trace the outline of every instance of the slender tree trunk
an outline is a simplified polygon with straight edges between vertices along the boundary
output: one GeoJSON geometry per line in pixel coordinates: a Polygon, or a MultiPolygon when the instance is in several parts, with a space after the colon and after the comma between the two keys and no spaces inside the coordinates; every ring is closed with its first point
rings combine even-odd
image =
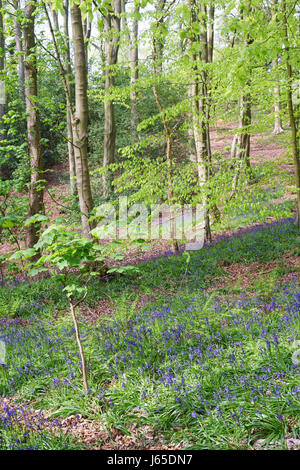
{"type": "MultiPolygon", "coordinates": [[[[2,128],[2,121],[6,111],[6,104],[5,87],[3,77],[5,70],[5,41],[3,23],[2,0],[0,0],[0,141],[5,140],[5,128],[2,128]]],[[[0,163],[0,179],[2,174],[2,166],[0,163]]]]}
{"type": "Polygon", "coordinates": [[[135,142],[138,140],[139,136],[137,131],[138,121],[137,91],[135,89],[135,85],[138,79],[139,72],[138,67],[138,20],[137,16],[139,12],[140,7],[135,0],[133,15],[133,19],[131,29],[129,28],[126,15],[126,1],[121,0],[121,5],[123,16],[123,22],[122,29],[126,36],[128,44],[128,48],[130,67],[130,105],[131,117],[130,122],[132,141],[135,142]]]}
{"type": "Polygon", "coordinates": [[[86,64],[86,68],[88,74],[88,48],[90,36],[91,36],[92,24],[87,16],[83,21],[83,31],[85,48],[86,64]]]}
{"type": "Polygon", "coordinates": [[[211,63],[213,62],[214,39],[214,29],[215,11],[214,0],[210,1],[209,10],[208,31],[208,62],[211,63]]]}
{"type": "MultiPolygon", "coordinates": [[[[207,36],[206,7],[203,5],[198,5],[195,0],[189,0],[189,5],[191,12],[191,23],[197,20],[200,11],[201,12],[200,31],[200,37],[194,36],[189,39],[189,46],[191,62],[193,64],[193,80],[190,84],[189,94],[191,98],[193,121],[193,129],[196,153],[196,157],[199,186],[204,188],[209,178],[209,150],[210,146],[209,127],[208,93],[208,75],[206,69],[199,70],[197,64],[197,56],[192,52],[193,42],[200,42],[201,46],[200,55],[201,62],[205,64],[209,63],[208,41],[207,36]]],[[[206,241],[211,242],[211,234],[209,212],[208,205],[210,196],[203,191],[202,200],[204,213],[205,229],[205,237],[206,241]]]]}
{"type": "Polygon", "coordinates": [[[241,173],[244,165],[246,165],[249,169],[251,168],[250,159],[250,136],[248,128],[251,123],[251,107],[250,94],[247,93],[243,95],[240,101],[239,133],[236,133],[233,139],[231,150],[231,158],[234,162],[235,172],[233,179],[232,186],[232,190],[227,200],[228,201],[232,199],[236,193],[241,173]]]}
{"type": "MultiPolygon", "coordinates": [[[[251,68],[248,69],[248,78],[246,83],[239,103],[240,107],[240,113],[238,131],[234,136],[231,149],[231,157],[234,163],[235,168],[235,172],[232,185],[232,190],[227,200],[228,201],[232,199],[236,193],[242,169],[244,165],[251,171],[250,148],[250,128],[252,119],[251,104],[251,95],[250,91],[251,81],[251,68]]],[[[252,44],[253,40],[248,33],[245,42],[246,47],[252,44]]],[[[253,8],[249,5],[249,14],[253,8]]],[[[241,9],[241,19],[243,19],[243,12],[241,9]]]]}
{"type": "Polygon", "coordinates": [[[162,29],[162,25],[164,22],[164,10],[167,4],[165,0],[156,0],[155,5],[155,9],[158,15],[160,15],[157,21],[157,26],[154,38],[153,37],[154,46],[156,53],[156,70],[158,74],[161,74],[163,70],[163,54],[165,43],[165,38],[162,29]]]}
{"type": "MultiPolygon", "coordinates": [[[[31,177],[29,193],[29,203],[28,218],[43,211],[43,189],[40,182],[42,175],[42,158],[40,138],[40,121],[37,98],[38,98],[37,87],[37,77],[36,50],[34,30],[35,14],[37,6],[35,2],[31,1],[26,4],[25,9],[25,17],[26,21],[23,28],[24,34],[25,78],[25,96],[27,119],[28,147],[30,159],[31,177]]],[[[33,247],[39,238],[38,231],[39,227],[35,224],[32,224],[27,227],[26,234],[26,247],[33,247]]]]}
{"type": "Polygon", "coordinates": [[[19,89],[19,96],[22,102],[26,101],[25,100],[24,79],[25,72],[24,71],[24,54],[22,40],[22,31],[21,26],[20,19],[18,19],[18,13],[20,10],[20,0],[15,0],[14,6],[16,17],[14,23],[14,31],[16,47],[16,51],[18,56],[18,67],[19,89]]]}
{"type": "Polygon", "coordinates": [[[72,116],[71,102],[73,94],[72,85],[72,72],[70,52],[69,29],[69,0],[66,0],[64,4],[64,33],[65,53],[65,57],[66,85],[68,92],[68,96],[66,97],[67,105],[67,126],[68,148],[69,169],[70,181],[70,190],[72,195],[75,196],[77,193],[76,180],[76,174],[75,159],[73,141],[72,116]]]}
{"type": "Polygon", "coordinates": [[[131,129],[133,140],[136,141],[138,140],[138,134],[137,130],[138,122],[138,114],[137,97],[137,93],[134,87],[138,79],[139,72],[138,67],[138,20],[137,16],[139,12],[139,6],[136,2],[134,9],[134,13],[132,29],[130,36],[130,42],[129,51],[130,63],[131,75],[130,82],[131,88],[130,92],[131,114],[131,129]]]}
{"type": "MultiPolygon", "coordinates": [[[[113,6],[113,12],[109,14],[104,18],[105,22],[105,32],[106,36],[105,47],[106,66],[105,71],[105,89],[106,97],[104,105],[104,116],[105,120],[104,127],[104,153],[103,166],[106,167],[113,163],[115,159],[115,147],[116,131],[113,100],[108,97],[109,93],[115,82],[114,77],[114,72],[113,68],[117,62],[119,46],[120,26],[121,0],[114,0],[112,4],[113,6]]],[[[104,195],[107,199],[112,191],[112,174],[109,169],[104,175],[103,180],[103,189],[104,195]]]]}
{"type": "Polygon", "coordinates": [[[69,170],[70,182],[70,191],[73,196],[77,195],[76,174],[75,156],[74,149],[75,145],[74,144],[72,123],[75,118],[74,117],[72,98],[72,74],[70,54],[69,35],[68,21],[69,13],[69,2],[66,0],[64,4],[64,44],[65,48],[63,53],[64,57],[64,65],[61,56],[61,54],[54,29],[59,31],[58,13],[52,10],[52,15],[53,25],[50,18],[46,4],[43,4],[45,13],[47,17],[51,34],[57,57],[57,62],[65,93],[67,110],[67,125],[68,147],[69,170]]]}
{"type": "Polygon", "coordinates": [[[191,83],[188,87],[188,98],[190,105],[191,103],[192,111],[188,113],[188,117],[191,124],[188,129],[188,148],[189,158],[190,162],[195,163],[197,162],[196,150],[195,146],[194,125],[194,111],[193,111],[195,104],[194,99],[195,88],[195,84],[191,83]],[[192,103],[194,103],[193,107],[192,103]]]}
{"type": "Polygon", "coordinates": [[[137,16],[140,8],[138,4],[135,2],[133,13],[133,21],[130,29],[128,25],[126,14],[126,1],[121,0],[121,6],[123,15],[122,22],[122,29],[127,39],[128,45],[128,51],[130,66],[130,87],[131,85],[130,94],[130,122],[132,142],[136,142],[139,138],[138,131],[137,133],[138,119],[137,92],[135,89],[135,85],[138,79],[139,72],[138,67],[138,20],[137,16]]]}
{"type": "MultiPolygon", "coordinates": [[[[178,243],[175,237],[176,233],[176,223],[175,219],[176,215],[173,210],[173,199],[174,195],[173,180],[173,173],[172,150],[172,137],[168,122],[164,114],[155,82],[153,85],[153,91],[156,102],[159,112],[161,115],[167,142],[166,156],[168,173],[168,200],[170,204],[170,222],[171,230],[172,246],[174,253],[178,253],[179,249],[178,243]]],[[[153,40],[153,51],[152,55],[153,59],[153,70],[155,77],[157,73],[156,66],[156,61],[157,59],[155,47],[155,43],[153,40]]]]}
{"type": "MultiPolygon", "coordinates": [[[[195,35],[189,38],[188,43],[191,65],[192,63],[192,72],[191,74],[192,80],[189,85],[188,95],[190,99],[192,111],[192,127],[195,145],[195,154],[197,166],[198,183],[201,189],[204,187],[207,181],[207,160],[208,156],[207,147],[207,138],[205,103],[204,99],[205,95],[204,85],[205,76],[201,76],[201,71],[198,70],[197,60],[200,60],[193,51],[193,43],[201,41],[201,59],[207,60],[207,37],[203,33],[203,28],[201,28],[200,37],[195,35]]],[[[202,203],[204,212],[205,228],[205,237],[210,236],[210,230],[206,230],[209,223],[207,208],[207,196],[203,191],[202,198],[202,203]]],[[[195,0],[189,0],[188,4],[191,12],[190,20],[191,24],[197,19],[199,12],[199,5],[197,5],[195,0]]]]}
{"type": "Polygon", "coordinates": [[[243,159],[250,168],[250,140],[249,127],[251,123],[251,101],[250,94],[246,93],[241,97],[240,102],[240,110],[239,125],[238,127],[239,131],[234,137],[231,149],[231,159],[243,159]]]}
{"type": "Polygon", "coordinates": [[[88,237],[91,229],[94,228],[94,223],[89,220],[93,205],[88,164],[88,109],[87,86],[87,78],[85,49],[83,33],[81,10],[77,4],[73,4],[71,8],[72,36],[73,35],[75,83],[75,115],[72,124],[73,128],[74,146],[75,161],[76,167],[77,187],[81,216],[83,234],[88,237]]]}
{"type": "Polygon", "coordinates": [[[290,63],[289,48],[289,40],[287,18],[287,14],[286,1],[282,0],[283,28],[284,39],[283,40],[285,52],[286,72],[286,81],[287,97],[289,117],[290,124],[292,137],[292,149],[295,171],[295,182],[297,194],[297,224],[300,229],[300,162],[299,145],[297,123],[295,117],[292,94],[292,84],[293,74],[292,67],[290,63]]]}
{"type": "Polygon", "coordinates": [[[55,9],[51,8],[52,19],[53,21],[54,29],[57,31],[59,31],[59,26],[58,13],[55,9]]]}
{"type": "MultiPolygon", "coordinates": [[[[1,86],[0,107],[0,125],[6,110],[5,97],[5,88],[4,84],[3,75],[5,71],[5,38],[4,34],[3,15],[2,10],[3,6],[2,4],[2,0],[0,0],[0,75],[1,86]]],[[[4,135],[1,130],[0,135],[0,140],[4,140],[4,135]]]]}
{"type": "MultiPolygon", "coordinates": [[[[207,34],[207,63],[213,63],[214,39],[214,30],[215,10],[214,1],[215,0],[211,1],[208,9],[209,11],[208,17],[207,34]]],[[[209,122],[210,124],[211,106],[211,72],[207,71],[206,88],[206,109],[207,131],[207,145],[208,159],[210,163],[212,156],[211,146],[210,129],[209,122]]]]}
{"type": "MultiPolygon", "coordinates": [[[[283,132],[281,113],[280,91],[280,86],[278,82],[277,83],[273,90],[274,94],[274,127],[273,134],[278,134],[283,132]]],[[[278,58],[275,58],[272,63],[274,71],[275,70],[276,70],[278,63],[278,58]]]]}
{"type": "MultiPolygon", "coordinates": [[[[280,89],[279,81],[280,80],[276,79],[276,85],[273,90],[274,96],[274,127],[273,134],[278,134],[282,132],[283,132],[282,122],[281,115],[280,89]]],[[[272,0],[272,15],[276,15],[276,14],[278,7],[278,0],[272,0]]],[[[272,67],[275,74],[278,66],[278,57],[276,57],[272,62],[272,67]]],[[[275,16],[275,21],[278,26],[278,21],[275,16]]]]}
{"type": "Polygon", "coordinates": [[[85,357],[82,345],[79,329],[75,311],[76,305],[77,304],[74,304],[72,300],[69,300],[69,304],[72,317],[75,331],[76,339],[79,350],[82,368],[82,372],[84,388],[86,393],[88,393],[88,384],[87,379],[86,364],[85,357]]]}

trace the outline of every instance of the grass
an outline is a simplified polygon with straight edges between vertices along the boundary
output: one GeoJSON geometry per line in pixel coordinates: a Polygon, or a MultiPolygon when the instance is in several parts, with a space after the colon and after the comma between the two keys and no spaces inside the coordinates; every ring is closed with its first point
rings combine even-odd
{"type": "Polygon", "coordinates": [[[85,444],[55,433],[41,424],[39,432],[33,432],[36,424],[26,434],[19,410],[22,403],[50,414],[49,422],[78,414],[106,426],[108,433],[113,428],[126,435],[144,432],[147,426],[166,443],[180,443],[183,448],[204,449],[251,449],[257,439],[264,439],[266,448],[275,445],[285,449],[287,437],[299,438],[299,367],[292,362],[293,343],[300,335],[300,287],[292,276],[288,282],[279,283],[273,272],[266,278],[253,279],[253,288],[246,292],[238,284],[235,290],[241,294],[237,300],[223,299],[218,289],[207,295],[207,286],[213,289],[216,276],[224,274],[221,262],[234,263],[269,262],[292,250],[297,254],[300,245],[296,227],[292,218],[270,224],[263,224],[236,236],[221,239],[214,245],[192,253],[188,265],[184,255],[166,256],[141,265],[139,274],[92,280],[85,302],[91,308],[109,295],[115,307],[115,315],[103,318],[95,325],[90,325],[82,317],[80,327],[87,358],[90,393],[84,395],[81,380],[81,366],[74,336],[74,329],[60,285],[54,277],[35,282],[24,280],[15,281],[5,280],[0,292],[0,315],[10,320],[0,323],[0,339],[5,340],[7,351],[7,366],[1,368],[0,395],[15,398],[10,410],[0,411],[1,448],[80,448],[85,444]],[[156,300],[136,309],[137,294],[154,292],[156,300]],[[27,321],[20,326],[20,319],[27,321]],[[167,297],[167,291],[175,294],[167,297]]]}

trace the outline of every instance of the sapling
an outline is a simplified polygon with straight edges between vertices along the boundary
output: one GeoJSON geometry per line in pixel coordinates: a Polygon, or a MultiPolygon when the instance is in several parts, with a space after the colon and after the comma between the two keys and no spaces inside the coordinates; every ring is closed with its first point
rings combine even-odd
{"type": "MultiPolygon", "coordinates": [[[[33,276],[43,272],[46,272],[60,280],[64,287],[63,291],[66,295],[74,325],[77,344],[79,349],[82,367],[83,383],[85,391],[88,394],[88,386],[85,357],[81,341],[78,323],[76,316],[76,308],[83,302],[86,297],[88,284],[93,276],[103,276],[104,272],[103,268],[105,260],[110,257],[111,258],[120,259],[119,247],[121,243],[118,240],[110,242],[105,245],[98,245],[93,239],[82,237],[77,231],[70,228],[63,224],[53,224],[46,228],[41,234],[39,240],[32,248],[18,251],[11,256],[10,259],[20,259],[27,260],[26,266],[29,275],[33,276]],[[101,267],[99,271],[95,270],[97,266],[101,267]],[[73,282],[75,277],[77,282],[73,282]],[[39,257],[35,257],[38,253],[39,257]]],[[[129,270],[137,269],[132,266],[123,266],[119,268],[106,269],[105,273],[116,272],[123,273],[129,270]]]]}

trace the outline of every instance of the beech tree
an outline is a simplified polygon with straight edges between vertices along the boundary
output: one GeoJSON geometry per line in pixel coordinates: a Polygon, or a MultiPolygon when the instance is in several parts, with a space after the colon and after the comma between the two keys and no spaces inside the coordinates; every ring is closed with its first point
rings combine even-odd
{"type": "MultiPolygon", "coordinates": [[[[109,94],[115,82],[115,72],[114,67],[117,63],[120,37],[121,17],[121,0],[112,0],[111,4],[108,5],[107,11],[104,17],[105,49],[105,93],[106,93],[104,105],[104,148],[103,167],[105,168],[114,162],[115,158],[115,148],[116,130],[114,110],[114,104],[112,99],[109,94]]],[[[111,172],[108,170],[103,177],[103,187],[104,195],[107,199],[111,192],[112,176],[111,172]]]]}
{"type": "Polygon", "coordinates": [[[85,49],[81,11],[78,4],[74,3],[71,9],[71,17],[73,41],[74,53],[75,98],[75,115],[72,123],[73,129],[74,149],[76,169],[77,188],[81,215],[82,229],[85,236],[89,236],[90,230],[94,227],[94,223],[90,221],[90,217],[93,206],[88,161],[88,109],[87,86],[87,75],[85,49]]]}
{"type": "Polygon", "coordinates": [[[130,65],[130,98],[131,120],[131,130],[133,141],[138,141],[138,135],[137,128],[139,119],[138,118],[138,96],[137,92],[135,88],[139,77],[138,43],[138,34],[139,16],[140,6],[137,0],[134,1],[134,6],[132,14],[132,21],[130,27],[128,24],[126,14],[126,2],[123,0],[122,3],[122,7],[124,27],[123,29],[125,33],[128,44],[128,53],[130,65]]]}
{"type": "Polygon", "coordinates": [[[63,7],[64,11],[63,20],[63,25],[64,27],[63,31],[64,35],[65,55],[65,71],[67,94],[66,98],[67,108],[67,126],[68,148],[69,163],[70,177],[70,189],[72,195],[77,195],[76,182],[76,172],[75,159],[73,138],[72,119],[72,107],[73,85],[72,83],[73,77],[70,50],[69,25],[69,0],[65,0],[63,7]]]}
{"type": "Polygon", "coordinates": [[[61,52],[57,38],[58,34],[60,37],[60,30],[59,26],[58,13],[55,9],[51,8],[52,18],[52,23],[45,3],[44,8],[48,21],[49,26],[57,57],[58,65],[63,83],[65,93],[67,113],[67,138],[69,166],[70,188],[70,192],[74,197],[77,193],[75,155],[72,123],[73,109],[73,76],[70,49],[69,26],[69,0],[65,0],[63,7],[63,49],[61,52]]]}
{"type": "MultiPolygon", "coordinates": [[[[3,77],[5,69],[5,43],[4,28],[3,21],[2,4],[2,0],[0,0],[0,77],[1,85],[2,85],[4,84],[3,77]]],[[[5,113],[5,93],[4,86],[2,86],[1,92],[0,105],[0,124],[5,113]]],[[[0,139],[4,139],[4,134],[0,131],[0,139]]]]}
{"type": "MultiPolygon", "coordinates": [[[[295,174],[295,180],[297,204],[297,224],[300,229],[300,165],[299,142],[299,115],[297,117],[297,110],[299,114],[299,106],[297,109],[293,102],[293,91],[292,89],[294,76],[292,64],[291,43],[288,28],[287,16],[293,12],[295,8],[295,5],[287,5],[287,1],[282,0],[280,5],[281,9],[282,19],[284,55],[285,64],[286,86],[289,119],[291,130],[292,152],[294,162],[295,174]]],[[[295,92],[299,94],[299,89],[295,92]]]]}
{"type": "MultiPolygon", "coordinates": [[[[24,54],[25,76],[25,94],[27,121],[28,146],[30,161],[30,174],[29,201],[28,218],[43,212],[43,183],[41,182],[42,176],[42,158],[40,132],[40,118],[38,106],[37,73],[36,43],[35,40],[35,18],[37,7],[37,2],[31,1],[26,3],[24,11],[24,24],[23,28],[24,40],[24,54]]],[[[34,223],[27,226],[26,235],[26,246],[30,248],[38,241],[38,224],[34,223]]]]}
{"type": "MultiPolygon", "coordinates": [[[[206,184],[209,178],[209,150],[210,146],[209,137],[209,125],[208,74],[205,65],[212,61],[213,42],[213,37],[212,33],[207,38],[207,24],[208,20],[206,4],[199,4],[194,0],[189,0],[190,20],[188,37],[190,61],[192,66],[192,80],[189,85],[189,96],[191,100],[192,114],[192,124],[195,146],[195,152],[199,185],[202,187],[206,184]]],[[[202,201],[204,212],[206,240],[211,241],[211,236],[209,214],[208,207],[207,194],[203,191],[202,201]]]]}

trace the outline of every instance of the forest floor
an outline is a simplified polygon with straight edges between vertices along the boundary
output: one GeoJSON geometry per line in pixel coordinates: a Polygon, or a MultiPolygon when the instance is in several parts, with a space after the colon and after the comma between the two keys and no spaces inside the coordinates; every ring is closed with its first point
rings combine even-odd
{"type": "MultiPolygon", "coordinates": [[[[299,366],[294,340],[300,335],[300,240],[292,215],[291,193],[286,197],[286,188],[277,188],[266,203],[286,206],[286,217],[278,220],[268,216],[266,220],[245,217],[229,221],[214,235],[212,245],[190,253],[190,260],[181,254],[172,255],[169,243],[162,243],[143,253],[131,252],[124,262],[137,265],[137,273],[105,278],[94,278],[88,286],[87,296],[77,312],[88,366],[89,394],[82,393],[81,365],[76,346],[72,322],[59,280],[54,278],[33,279],[5,277],[0,288],[0,337],[6,344],[6,365],[0,368],[0,449],[287,449],[300,449],[299,396],[299,366]]],[[[254,135],[252,147],[254,165],[272,161],[282,169],[292,173],[292,167],[285,148],[287,135],[276,136],[254,135]]],[[[55,191],[54,199],[60,203],[65,194],[66,179],[60,165],[50,174],[48,188],[55,191]]],[[[232,141],[227,129],[213,130],[213,151],[222,150],[232,141]]],[[[46,201],[47,212],[53,210],[53,220],[60,215],[62,207],[48,194],[46,201]]]]}

